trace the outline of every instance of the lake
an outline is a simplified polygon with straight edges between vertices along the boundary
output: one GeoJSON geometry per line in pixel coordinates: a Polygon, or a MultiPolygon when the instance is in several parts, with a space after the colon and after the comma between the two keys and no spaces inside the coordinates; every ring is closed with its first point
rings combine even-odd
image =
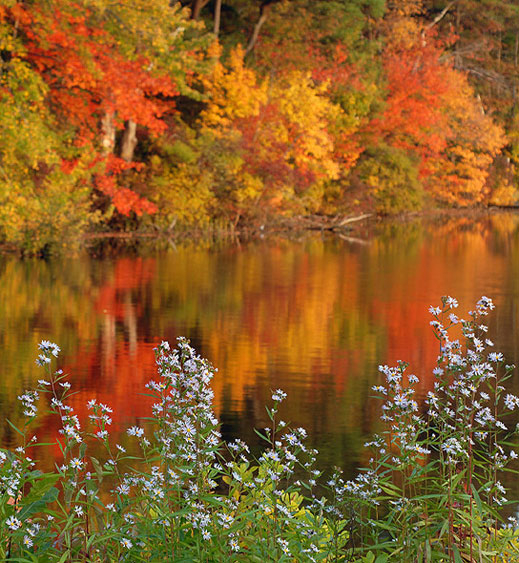
{"type": "MultiPolygon", "coordinates": [[[[431,373],[439,347],[430,330],[428,307],[439,304],[442,294],[457,297],[463,315],[483,294],[493,298],[497,308],[489,319],[489,335],[510,362],[519,363],[519,215],[499,212],[474,218],[461,217],[372,224],[354,238],[331,233],[311,232],[285,238],[274,236],[242,242],[164,244],[160,248],[148,243],[115,251],[107,244],[74,258],[20,260],[11,256],[0,256],[0,405],[2,414],[19,424],[21,420],[17,396],[44,375],[35,364],[38,342],[47,338],[62,347],[60,365],[68,374],[76,392],[71,402],[86,423],[86,401],[94,397],[114,408],[114,432],[120,432],[149,414],[149,400],[141,395],[145,383],[154,376],[154,346],[164,339],[172,342],[182,334],[219,369],[214,381],[215,407],[226,437],[241,437],[254,445],[258,441],[252,429],[268,424],[264,406],[270,400],[271,390],[282,388],[289,396],[281,411],[283,419],[308,430],[310,443],[321,451],[321,466],[340,465],[350,474],[365,460],[361,445],[378,424],[379,406],[370,389],[381,380],[376,366],[402,359],[410,362],[410,371],[421,378],[420,391],[423,395],[433,384],[431,373]]],[[[13,445],[17,438],[7,423],[1,421],[0,437],[4,445],[13,445]]],[[[44,438],[56,430],[57,420],[44,418],[38,436],[44,438]]],[[[519,378],[514,376],[508,384],[519,395],[519,378]]]]}

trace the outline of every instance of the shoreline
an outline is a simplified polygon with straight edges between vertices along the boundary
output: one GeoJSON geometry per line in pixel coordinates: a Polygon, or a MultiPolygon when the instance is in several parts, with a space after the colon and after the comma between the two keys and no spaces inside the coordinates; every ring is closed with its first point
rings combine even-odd
{"type": "MultiPolygon", "coordinates": [[[[479,221],[487,217],[499,215],[519,214],[519,206],[513,207],[493,206],[489,207],[481,207],[446,209],[429,209],[390,216],[384,216],[368,212],[356,214],[322,215],[312,215],[288,217],[274,217],[264,224],[239,227],[197,227],[166,231],[157,230],[111,231],[87,232],[81,236],[80,252],[92,250],[96,243],[113,241],[124,246],[128,243],[138,243],[142,241],[172,244],[189,241],[195,242],[202,241],[221,242],[227,240],[245,241],[280,236],[289,238],[306,233],[318,232],[331,234],[352,242],[367,243],[375,228],[384,224],[406,224],[414,221],[439,222],[463,218],[479,221]]],[[[0,244],[0,255],[17,254],[24,257],[23,251],[14,245],[0,244]]],[[[78,254],[65,247],[55,254],[78,254]]]]}

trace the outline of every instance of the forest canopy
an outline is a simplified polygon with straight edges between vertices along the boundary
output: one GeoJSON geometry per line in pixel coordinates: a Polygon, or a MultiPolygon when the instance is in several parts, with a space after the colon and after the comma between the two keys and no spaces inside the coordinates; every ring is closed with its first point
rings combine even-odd
{"type": "Polygon", "coordinates": [[[429,206],[513,205],[518,202],[519,123],[517,99],[519,48],[519,0],[485,0],[166,0],[119,2],[112,0],[0,0],[0,241],[35,254],[63,244],[75,246],[85,232],[96,230],[173,230],[217,226],[260,226],[283,218],[317,214],[336,216],[368,212],[395,214],[429,206]]]}

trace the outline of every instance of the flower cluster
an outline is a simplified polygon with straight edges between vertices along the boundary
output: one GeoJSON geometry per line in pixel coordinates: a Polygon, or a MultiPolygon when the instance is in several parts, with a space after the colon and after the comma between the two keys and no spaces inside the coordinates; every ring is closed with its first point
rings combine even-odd
{"type": "MultiPolygon", "coordinates": [[[[454,549],[466,549],[468,559],[476,552],[484,538],[489,542],[488,529],[497,529],[495,508],[506,504],[506,489],[496,476],[519,456],[506,442],[510,435],[506,420],[506,414],[519,408],[519,398],[511,393],[504,393],[503,383],[510,377],[513,366],[503,365],[503,355],[492,350],[493,342],[487,337],[488,327],[481,321],[494,307],[491,299],[482,296],[466,320],[453,313],[458,306],[457,299],[445,296],[440,307],[430,307],[433,331],[440,344],[437,364],[433,371],[434,388],[425,392],[425,398],[421,401],[415,397],[419,379],[413,375],[406,376],[407,364],[401,362],[395,367],[381,366],[379,370],[386,380],[372,387],[383,402],[381,419],[387,429],[365,444],[374,452],[369,468],[361,473],[364,477],[346,483],[346,488],[358,516],[357,527],[371,535],[375,544],[380,544],[380,528],[392,535],[392,540],[384,548],[405,560],[415,560],[411,546],[424,546],[434,537],[443,535],[447,524],[444,549],[450,560],[454,560],[454,549]],[[380,503],[389,517],[381,523],[378,511],[374,510],[380,503]],[[451,338],[451,332],[457,332],[461,338],[451,338]]],[[[497,552],[500,538],[496,532],[493,538],[497,552]]],[[[502,545],[507,545],[510,539],[502,539],[502,545]]]]}
{"type": "Polygon", "coordinates": [[[0,451],[0,488],[3,492],[4,508],[0,524],[0,557],[20,560],[81,559],[122,561],[151,560],[222,560],[308,561],[375,560],[378,554],[386,561],[416,561],[430,551],[441,560],[456,560],[457,552],[466,560],[482,559],[484,553],[502,554],[502,560],[511,561],[518,537],[514,517],[498,529],[496,508],[507,504],[507,492],[499,477],[519,456],[510,446],[506,415],[519,408],[519,398],[503,388],[513,367],[504,365],[503,354],[494,351],[481,318],[494,308],[491,300],[483,296],[467,321],[452,312],[459,305],[454,298],[445,297],[441,307],[431,307],[432,326],[441,348],[434,374],[434,388],[425,389],[417,376],[407,374],[407,363],[378,368],[383,380],[372,387],[382,402],[382,430],[364,444],[372,451],[367,468],[348,481],[338,469],[324,484],[316,464],[317,451],[307,446],[304,428],[292,428],[277,418],[287,394],[279,389],[274,390],[266,428],[257,431],[266,446],[257,457],[241,439],[224,444],[212,406],[214,368],[181,337],[174,351],[165,341],[155,350],[159,378],[147,385],[155,399],[153,417],[129,427],[120,444],[111,445],[108,429],[112,421],[112,408],[93,399],[88,404],[91,431],[84,431],[68,400],[72,389],[61,370],[51,371],[52,364],[59,356],[59,347],[47,341],[41,343],[38,362],[46,372],[36,391],[26,391],[19,397],[26,416],[22,444],[12,452],[0,451]],[[27,429],[38,414],[37,402],[47,395],[50,410],[61,423],[57,442],[64,458],[56,474],[41,474],[27,454],[37,438],[27,438],[27,429]],[[91,444],[105,452],[105,460],[85,454],[91,444]],[[454,330],[463,338],[450,338],[454,330]]]}

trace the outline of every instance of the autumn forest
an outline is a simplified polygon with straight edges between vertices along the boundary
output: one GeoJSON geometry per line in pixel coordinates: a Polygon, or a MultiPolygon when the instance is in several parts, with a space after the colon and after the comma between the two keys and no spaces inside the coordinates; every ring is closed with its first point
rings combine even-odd
{"type": "Polygon", "coordinates": [[[462,207],[476,205],[515,205],[519,200],[519,118],[517,92],[519,81],[519,0],[164,0],[121,2],[114,0],[0,0],[0,243],[27,253],[41,253],[60,246],[76,247],[85,233],[108,231],[178,232],[186,229],[256,227],[306,215],[339,216],[370,212],[389,215],[431,207],[462,207]]]}

